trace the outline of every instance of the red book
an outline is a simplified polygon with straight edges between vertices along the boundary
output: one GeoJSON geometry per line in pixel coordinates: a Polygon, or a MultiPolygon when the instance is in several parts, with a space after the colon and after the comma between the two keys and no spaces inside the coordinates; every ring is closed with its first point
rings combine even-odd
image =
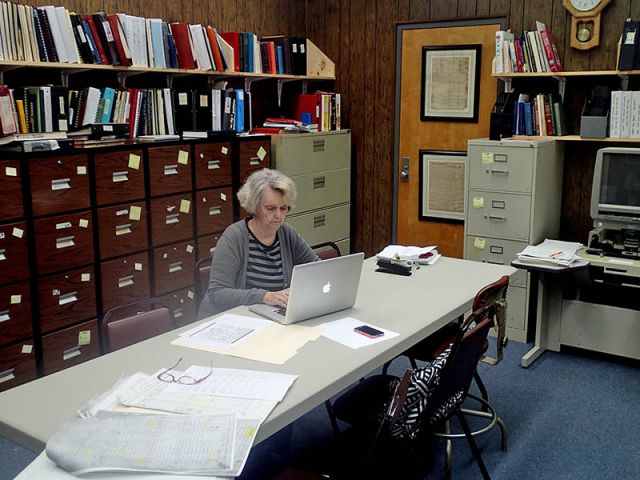
{"type": "Polygon", "coordinates": [[[224,68],[222,58],[219,47],[214,28],[210,26],[207,26],[206,30],[213,58],[215,64],[214,69],[220,72],[224,71],[224,68]]]}
{"type": "Polygon", "coordinates": [[[320,118],[322,101],[322,94],[301,94],[294,96],[293,105],[294,118],[300,122],[302,119],[302,113],[309,113],[311,117],[310,122],[312,124],[321,124],[320,118]]]}
{"type": "Polygon", "coordinates": [[[266,134],[271,135],[280,133],[282,129],[281,128],[273,127],[256,127],[252,129],[252,133],[262,134],[266,134]]]}
{"type": "Polygon", "coordinates": [[[268,48],[269,60],[270,72],[268,73],[275,74],[277,73],[277,66],[276,55],[275,42],[271,41],[267,42],[268,48]]]}
{"type": "Polygon", "coordinates": [[[138,108],[138,90],[134,89],[129,89],[130,97],[130,108],[128,121],[130,128],[130,137],[133,138],[136,136],[136,132],[138,108]]]}
{"type": "Polygon", "coordinates": [[[98,33],[93,17],[90,15],[85,15],[81,18],[88,23],[91,33],[103,65],[111,64],[106,54],[104,46],[103,47],[101,37],[98,33]]]}
{"type": "Polygon", "coordinates": [[[240,71],[240,45],[239,32],[224,32],[219,35],[234,49],[234,71],[240,71]]]}
{"type": "Polygon", "coordinates": [[[540,35],[542,40],[545,55],[548,61],[551,72],[559,72],[552,47],[549,35],[548,34],[548,30],[545,28],[539,28],[540,35]]]}
{"type": "Polygon", "coordinates": [[[184,69],[196,69],[190,38],[189,27],[187,23],[181,22],[170,23],[171,30],[175,42],[179,68],[184,69]]]}
{"type": "Polygon", "coordinates": [[[119,19],[116,14],[111,14],[106,17],[111,26],[111,30],[114,38],[117,54],[122,65],[127,66],[132,66],[132,61],[130,51],[128,47],[127,41],[119,19]]]}

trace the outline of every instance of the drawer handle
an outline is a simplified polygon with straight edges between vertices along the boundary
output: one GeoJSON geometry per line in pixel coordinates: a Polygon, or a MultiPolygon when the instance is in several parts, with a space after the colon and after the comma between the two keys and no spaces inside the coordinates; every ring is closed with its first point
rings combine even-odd
{"type": "Polygon", "coordinates": [[[177,308],[173,310],[174,319],[175,318],[181,318],[183,315],[183,309],[181,308],[177,308]]]}
{"type": "Polygon", "coordinates": [[[60,295],[58,300],[59,304],[59,305],[63,305],[75,302],[78,300],[77,294],[77,290],[63,295],[60,295]]]}
{"type": "Polygon", "coordinates": [[[220,169],[221,167],[221,162],[218,160],[209,160],[207,164],[208,171],[209,170],[220,169]]]}
{"type": "Polygon", "coordinates": [[[506,202],[501,200],[492,200],[492,205],[491,203],[492,208],[499,209],[505,209],[506,207],[506,202]]]}
{"type": "Polygon", "coordinates": [[[164,168],[164,175],[174,175],[178,174],[178,166],[177,164],[174,164],[170,165],[165,165],[164,168]]]}
{"type": "Polygon", "coordinates": [[[318,177],[314,177],[313,182],[313,189],[324,188],[326,183],[326,178],[325,176],[322,176],[318,177]]]}
{"type": "Polygon", "coordinates": [[[249,165],[252,166],[256,166],[261,164],[261,159],[257,156],[253,156],[249,158],[249,165]]]}
{"type": "Polygon", "coordinates": [[[54,191],[62,190],[71,188],[71,179],[69,178],[64,178],[62,179],[55,179],[51,181],[51,190],[54,191]]]}
{"type": "Polygon", "coordinates": [[[493,215],[489,215],[484,217],[487,218],[491,221],[500,222],[506,222],[506,217],[504,216],[493,215]]]}
{"type": "Polygon", "coordinates": [[[6,254],[6,249],[0,249],[0,261],[3,261],[7,259],[6,254]]]}
{"type": "Polygon", "coordinates": [[[313,152],[321,152],[325,151],[325,140],[314,140],[313,143],[313,152]]]}
{"type": "Polygon", "coordinates": [[[117,225],[115,231],[115,235],[117,236],[124,235],[132,233],[132,229],[131,224],[130,222],[129,224],[117,225]]]}
{"type": "Polygon", "coordinates": [[[119,172],[113,172],[112,177],[112,179],[113,183],[117,183],[124,182],[128,181],[128,171],[121,171],[119,172]]]}
{"type": "Polygon", "coordinates": [[[118,288],[123,288],[134,284],[134,279],[133,275],[128,275],[118,279],[118,288]]]}
{"type": "Polygon", "coordinates": [[[503,254],[503,247],[501,246],[490,246],[490,253],[497,254],[503,254]]]}
{"type": "Polygon", "coordinates": [[[63,361],[66,361],[78,356],[81,355],[81,348],[78,346],[65,350],[63,353],[63,361]]]}
{"type": "Polygon", "coordinates": [[[10,312],[8,309],[6,310],[0,311],[0,322],[2,322],[7,321],[11,319],[10,312]]]}
{"type": "Polygon", "coordinates": [[[209,214],[210,216],[219,215],[222,213],[222,208],[217,206],[213,207],[210,207],[209,210],[209,214]]]}
{"type": "Polygon", "coordinates": [[[169,273],[173,273],[181,271],[183,268],[184,261],[179,261],[177,262],[176,262],[169,264],[169,273]]]}
{"type": "Polygon", "coordinates": [[[171,214],[166,216],[166,224],[173,224],[178,223],[180,222],[179,213],[175,214],[171,214]]]}
{"type": "Polygon", "coordinates": [[[325,213],[320,215],[314,216],[313,223],[314,221],[314,228],[318,228],[326,225],[326,217],[325,213]]]}
{"type": "Polygon", "coordinates": [[[56,247],[57,249],[61,249],[75,246],[75,236],[66,236],[68,237],[63,237],[56,239],[56,247]]]}
{"type": "Polygon", "coordinates": [[[10,369],[0,372],[0,383],[2,383],[15,379],[15,368],[10,368],[10,369]]]}
{"type": "Polygon", "coordinates": [[[487,263],[497,265],[504,265],[504,262],[502,261],[493,261],[489,260],[484,263],[487,263]]]}
{"type": "Polygon", "coordinates": [[[491,174],[494,175],[504,175],[504,176],[508,175],[509,171],[505,169],[491,169],[491,174]]]}

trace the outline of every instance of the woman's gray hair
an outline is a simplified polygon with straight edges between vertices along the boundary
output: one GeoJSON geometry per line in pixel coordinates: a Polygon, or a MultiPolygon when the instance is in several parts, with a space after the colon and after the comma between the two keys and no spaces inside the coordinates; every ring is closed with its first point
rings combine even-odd
{"type": "Polygon", "coordinates": [[[274,169],[263,168],[265,169],[256,171],[249,176],[244,184],[237,193],[237,197],[242,208],[250,214],[255,214],[265,188],[270,188],[279,191],[283,194],[285,204],[291,208],[294,207],[294,203],[297,196],[297,189],[295,183],[288,177],[279,171],[274,169]]]}

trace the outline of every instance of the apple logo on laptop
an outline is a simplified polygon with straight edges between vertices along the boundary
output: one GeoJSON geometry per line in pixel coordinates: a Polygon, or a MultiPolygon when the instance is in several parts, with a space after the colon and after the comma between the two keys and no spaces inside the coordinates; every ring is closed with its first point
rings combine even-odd
{"type": "Polygon", "coordinates": [[[323,284],[322,291],[325,295],[326,294],[330,293],[331,287],[331,283],[329,280],[324,286],[323,284]]]}

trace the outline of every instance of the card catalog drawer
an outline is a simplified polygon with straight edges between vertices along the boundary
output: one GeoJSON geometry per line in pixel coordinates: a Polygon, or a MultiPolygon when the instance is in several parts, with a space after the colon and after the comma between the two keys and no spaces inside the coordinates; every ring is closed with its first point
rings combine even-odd
{"type": "Polygon", "coordinates": [[[29,259],[27,241],[26,224],[23,222],[10,224],[0,225],[0,284],[29,279],[29,259]]]}
{"type": "MultiPolygon", "coordinates": [[[[479,236],[467,235],[466,238],[465,259],[489,263],[509,266],[514,259],[516,259],[516,254],[522,251],[529,243],[523,242],[479,236]]],[[[510,278],[510,284],[517,285],[526,286],[528,276],[526,270],[517,269],[517,272],[510,278]]]]}
{"type": "Polygon", "coordinates": [[[189,287],[172,293],[165,295],[159,297],[159,300],[172,310],[177,325],[182,326],[196,321],[197,308],[195,304],[195,287],[189,287]]]}
{"type": "Polygon", "coordinates": [[[42,333],[47,332],[97,316],[96,303],[96,295],[94,271],[93,267],[87,267],[52,276],[38,279],[38,294],[40,309],[40,322],[42,333]]]}
{"type": "Polygon", "coordinates": [[[37,264],[37,268],[40,275],[92,263],[94,259],[93,252],[93,237],[90,212],[80,212],[82,213],[68,214],[34,221],[37,264]]]}
{"type": "Polygon", "coordinates": [[[28,282],[23,282],[0,288],[0,345],[3,345],[33,336],[31,304],[29,286],[28,282]]]}
{"type": "Polygon", "coordinates": [[[150,204],[151,212],[151,221],[152,245],[158,245],[165,244],[187,239],[193,237],[193,229],[192,198],[190,194],[184,194],[164,198],[152,199],[150,204]]]}
{"type": "Polygon", "coordinates": [[[29,167],[33,215],[38,216],[70,210],[90,208],[89,183],[87,169],[87,157],[83,155],[74,155],[49,158],[29,159],[29,167]]]}
{"type": "Polygon", "coordinates": [[[298,195],[295,207],[290,214],[301,213],[313,209],[322,208],[341,203],[345,203],[350,201],[350,169],[343,169],[292,177],[298,189],[298,195]]]}
{"type": "Polygon", "coordinates": [[[232,162],[231,157],[232,151],[230,141],[210,144],[197,144],[194,146],[195,156],[195,180],[197,189],[225,186],[232,184],[232,162]]]}
{"type": "Polygon", "coordinates": [[[534,152],[534,148],[470,145],[468,150],[469,166],[469,189],[530,193],[532,191],[534,152]]]}
{"type": "Polygon", "coordinates": [[[156,196],[192,190],[192,184],[190,154],[190,147],[187,145],[170,147],[152,148],[148,148],[148,164],[149,174],[150,196],[156,196]]]}
{"type": "Polygon", "coordinates": [[[350,168],[351,164],[350,141],[350,132],[343,132],[302,135],[277,135],[272,137],[274,167],[292,176],[321,172],[346,168],[350,168]]]}
{"type": "Polygon", "coordinates": [[[32,341],[28,341],[19,344],[6,347],[0,349],[0,391],[7,390],[16,386],[30,381],[36,379],[37,375],[36,368],[35,352],[32,341]]]}
{"type": "Polygon", "coordinates": [[[73,327],[51,334],[43,336],[42,340],[43,356],[43,366],[44,374],[47,375],[81,363],[97,357],[100,352],[98,332],[98,322],[94,319],[73,327]]]}
{"type": "Polygon", "coordinates": [[[101,264],[101,287],[103,310],[105,312],[117,306],[124,305],[148,298],[150,297],[149,278],[149,267],[148,254],[145,252],[100,263],[101,264]]]}
{"type": "Polygon", "coordinates": [[[193,285],[194,281],[195,261],[195,241],[188,241],[177,244],[154,249],[154,291],[155,295],[162,295],[177,289],[193,285]]]}
{"type": "Polygon", "coordinates": [[[115,151],[96,154],[94,158],[96,189],[96,202],[98,206],[130,201],[144,198],[145,194],[143,150],[132,150],[130,151],[115,151]]]}
{"type": "Polygon", "coordinates": [[[196,192],[196,210],[197,234],[202,235],[224,230],[229,225],[233,222],[233,194],[231,186],[217,189],[196,192]]]}
{"type": "Polygon", "coordinates": [[[270,167],[270,141],[268,136],[264,139],[256,140],[239,141],[239,180],[242,184],[250,174],[257,170],[270,167]]]}
{"type": "Polygon", "coordinates": [[[507,294],[507,327],[508,327],[524,331],[528,312],[527,291],[526,288],[513,285],[510,285],[507,294]]]}
{"type": "Polygon", "coordinates": [[[141,201],[136,203],[98,209],[99,249],[101,259],[112,258],[147,249],[148,242],[146,203],[141,201]]]}
{"type": "Polygon", "coordinates": [[[19,160],[2,160],[0,163],[0,191],[3,195],[3,199],[0,203],[0,222],[16,218],[22,218],[24,215],[23,205],[22,180],[21,166],[19,160]]]}
{"type": "Polygon", "coordinates": [[[218,232],[213,234],[200,237],[197,238],[198,256],[197,260],[204,258],[211,258],[222,232],[218,232]]]}
{"type": "Polygon", "coordinates": [[[494,193],[490,192],[468,191],[467,233],[475,235],[501,237],[519,240],[528,241],[529,235],[530,205],[531,196],[523,195],[494,193]]]}
{"type": "Polygon", "coordinates": [[[297,231],[310,245],[347,238],[349,237],[350,225],[350,213],[349,204],[305,214],[287,217],[287,222],[294,227],[297,231]]]}

